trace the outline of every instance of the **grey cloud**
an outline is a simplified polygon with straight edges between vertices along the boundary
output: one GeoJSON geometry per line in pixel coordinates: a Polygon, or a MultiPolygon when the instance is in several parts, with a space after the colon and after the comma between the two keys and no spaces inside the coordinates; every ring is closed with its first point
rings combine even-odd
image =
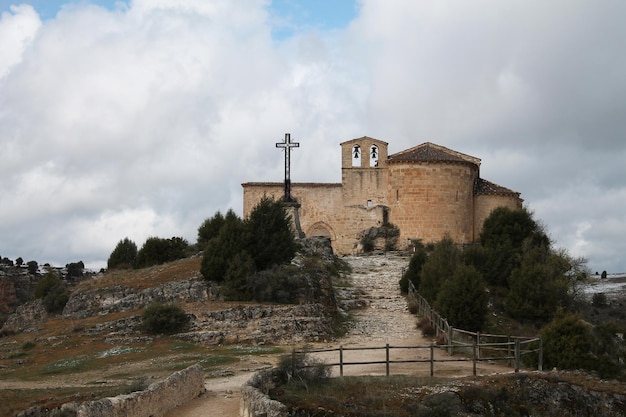
{"type": "Polygon", "coordinates": [[[0,63],[0,193],[5,197],[0,204],[0,254],[63,263],[80,259],[101,266],[117,241],[127,235],[141,244],[145,237],[180,235],[194,241],[197,226],[217,210],[241,209],[241,182],[283,180],[282,154],[273,146],[289,131],[302,145],[293,155],[292,181],[340,182],[339,142],[367,134],[389,142],[391,153],[430,141],[482,158],[482,177],[521,192],[527,204],[546,225],[557,245],[590,259],[591,269],[624,270],[625,191],[626,123],[623,119],[626,93],[626,34],[622,22],[626,6],[621,2],[460,1],[360,1],[360,14],[343,31],[299,33],[280,41],[271,38],[273,20],[263,1],[137,0],[113,12],[80,3],[63,9],[56,18],[41,23],[28,6],[0,19],[0,45],[13,45],[11,63],[0,63]],[[31,24],[27,32],[3,31],[18,16],[31,24]]]}

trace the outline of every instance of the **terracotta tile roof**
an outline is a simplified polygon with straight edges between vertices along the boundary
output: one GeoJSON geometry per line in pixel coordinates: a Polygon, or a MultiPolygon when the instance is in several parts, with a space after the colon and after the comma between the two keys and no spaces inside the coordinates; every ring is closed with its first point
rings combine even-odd
{"type": "Polygon", "coordinates": [[[486,194],[515,195],[520,195],[520,193],[499,185],[483,179],[481,178],[477,178],[474,185],[474,195],[486,194]]]}
{"type": "Polygon", "coordinates": [[[449,149],[445,147],[428,142],[422,144],[412,148],[393,154],[388,157],[387,162],[391,163],[396,162],[446,162],[469,163],[478,166],[480,165],[480,159],[449,149]]]}

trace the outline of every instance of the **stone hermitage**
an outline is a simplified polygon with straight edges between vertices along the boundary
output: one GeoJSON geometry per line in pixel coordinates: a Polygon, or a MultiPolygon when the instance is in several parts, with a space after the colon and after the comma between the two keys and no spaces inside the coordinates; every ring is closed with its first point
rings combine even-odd
{"type": "MultiPolygon", "coordinates": [[[[400,229],[396,249],[408,249],[416,239],[426,243],[438,241],[447,234],[458,244],[470,244],[478,239],[484,221],[495,207],[522,209],[520,193],[480,178],[480,159],[428,142],[388,156],[388,142],[365,136],[341,143],[342,167],[342,183],[291,183],[290,196],[299,205],[298,216],[302,230],[307,237],[322,236],[330,238],[335,254],[342,255],[359,253],[361,240],[368,230],[390,224],[400,229]]],[[[243,211],[246,218],[263,196],[280,200],[284,193],[284,184],[277,182],[243,182],[243,211]]]]}

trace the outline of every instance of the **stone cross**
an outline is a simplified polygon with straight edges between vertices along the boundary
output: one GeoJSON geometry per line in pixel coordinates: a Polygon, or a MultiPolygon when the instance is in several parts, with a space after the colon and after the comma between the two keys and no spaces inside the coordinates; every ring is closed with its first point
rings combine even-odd
{"type": "Polygon", "coordinates": [[[285,138],[283,142],[276,143],[276,148],[285,148],[285,169],[284,192],[284,201],[288,202],[292,201],[290,193],[291,188],[290,177],[290,152],[292,147],[299,147],[299,143],[295,142],[291,142],[290,133],[286,133],[285,138]]]}

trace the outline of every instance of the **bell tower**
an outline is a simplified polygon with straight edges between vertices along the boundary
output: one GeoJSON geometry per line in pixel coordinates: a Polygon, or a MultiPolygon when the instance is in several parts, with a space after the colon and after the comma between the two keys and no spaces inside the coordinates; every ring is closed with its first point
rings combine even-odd
{"type": "Polygon", "coordinates": [[[371,207],[381,205],[386,205],[388,142],[365,136],[341,143],[342,153],[342,183],[344,204],[371,207]]]}

